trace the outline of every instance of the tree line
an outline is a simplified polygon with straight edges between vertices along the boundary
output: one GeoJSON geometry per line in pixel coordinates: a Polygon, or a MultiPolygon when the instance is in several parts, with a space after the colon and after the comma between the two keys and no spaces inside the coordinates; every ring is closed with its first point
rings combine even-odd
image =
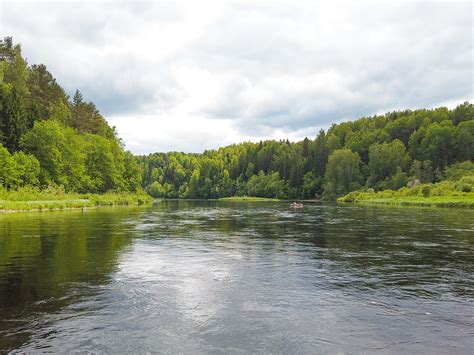
{"type": "Polygon", "coordinates": [[[204,152],[200,154],[174,152],[135,156],[125,150],[115,131],[102,116],[92,102],[87,102],[78,90],[71,99],[44,65],[29,65],[22,55],[20,45],[14,43],[9,36],[0,41],[0,188],[15,189],[27,186],[43,189],[52,186],[60,186],[69,192],[100,193],[111,191],[138,191],[144,188],[152,197],[175,198],[215,198],[235,196],[247,196],[298,199],[332,199],[360,189],[386,190],[430,182],[438,182],[446,178],[446,169],[456,163],[474,160],[474,106],[467,101],[452,110],[444,108],[396,111],[332,125],[327,131],[321,130],[315,138],[296,142],[268,140],[256,143],[246,142],[204,152]]]}
{"type": "Polygon", "coordinates": [[[216,198],[232,196],[247,196],[301,199],[333,199],[354,190],[371,188],[375,190],[396,189],[421,183],[441,181],[446,178],[445,170],[454,163],[473,160],[474,154],[474,106],[466,102],[451,110],[444,108],[397,111],[333,125],[326,132],[322,129],[314,140],[306,138],[302,141],[293,143],[286,140],[278,141],[272,140],[255,143],[247,142],[207,151],[202,154],[186,154],[177,152],[157,153],[139,157],[143,186],[153,197],[178,198],[216,198]]]}
{"type": "Polygon", "coordinates": [[[10,36],[0,40],[0,186],[7,189],[14,189],[27,186],[42,188],[54,185],[63,187],[66,191],[102,193],[108,191],[138,191],[141,187],[141,173],[135,157],[129,152],[125,151],[114,129],[110,127],[92,102],[86,102],[78,90],[71,99],[43,64],[37,65],[29,65],[22,55],[20,45],[14,44],[10,36]]]}

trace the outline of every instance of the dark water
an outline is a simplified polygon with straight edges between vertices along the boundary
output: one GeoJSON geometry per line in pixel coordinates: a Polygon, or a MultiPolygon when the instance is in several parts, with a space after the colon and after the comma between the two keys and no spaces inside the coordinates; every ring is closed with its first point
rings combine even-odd
{"type": "Polygon", "coordinates": [[[474,211],[442,209],[402,209],[308,205],[302,210],[290,210],[287,203],[229,203],[180,201],[162,203],[150,208],[127,208],[0,215],[0,353],[12,351],[54,352],[91,351],[99,353],[136,353],[153,352],[178,353],[473,353],[474,346],[474,211]]]}

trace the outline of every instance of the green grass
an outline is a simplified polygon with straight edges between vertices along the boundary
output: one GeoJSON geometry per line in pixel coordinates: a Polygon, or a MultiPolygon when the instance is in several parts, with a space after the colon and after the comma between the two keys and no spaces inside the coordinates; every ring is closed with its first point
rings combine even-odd
{"type": "Polygon", "coordinates": [[[473,208],[474,208],[474,196],[466,197],[460,197],[456,196],[450,197],[438,197],[409,197],[399,198],[395,197],[391,198],[363,198],[365,197],[358,198],[352,201],[341,199],[337,200],[340,202],[346,202],[366,204],[384,205],[405,206],[420,206],[443,207],[473,208]]]}
{"type": "Polygon", "coordinates": [[[434,184],[424,184],[411,188],[405,187],[399,190],[387,190],[376,192],[370,191],[354,191],[338,199],[338,202],[349,203],[376,204],[400,206],[418,206],[451,207],[474,208],[474,193],[471,188],[466,187],[466,178],[462,181],[445,181],[434,184]]]}
{"type": "Polygon", "coordinates": [[[67,193],[60,189],[49,189],[41,191],[37,189],[29,188],[18,189],[20,190],[9,191],[2,189],[0,191],[0,212],[11,211],[48,210],[94,207],[103,206],[113,206],[136,205],[146,204],[151,202],[152,198],[148,195],[144,193],[119,193],[89,194],[67,193]]]}
{"type": "Polygon", "coordinates": [[[280,201],[279,199],[273,198],[252,197],[249,196],[232,196],[234,197],[229,197],[219,198],[218,201],[240,202],[258,202],[263,201],[280,201]]]}

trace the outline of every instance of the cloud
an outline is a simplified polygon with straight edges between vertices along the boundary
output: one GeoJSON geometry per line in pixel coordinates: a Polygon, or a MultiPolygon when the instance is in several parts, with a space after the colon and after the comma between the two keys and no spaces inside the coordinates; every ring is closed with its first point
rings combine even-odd
{"type": "Polygon", "coordinates": [[[15,41],[22,43],[24,53],[31,63],[45,63],[70,94],[78,87],[87,99],[94,101],[101,111],[118,130],[128,147],[135,152],[146,153],[158,150],[198,151],[248,139],[314,137],[320,128],[327,128],[331,123],[395,109],[434,107],[446,102],[455,104],[473,98],[472,39],[472,3],[329,3],[316,5],[312,2],[282,3],[253,3],[203,2],[179,5],[153,2],[39,2],[32,3],[4,2],[0,16],[2,33],[13,36],[15,41]]]}

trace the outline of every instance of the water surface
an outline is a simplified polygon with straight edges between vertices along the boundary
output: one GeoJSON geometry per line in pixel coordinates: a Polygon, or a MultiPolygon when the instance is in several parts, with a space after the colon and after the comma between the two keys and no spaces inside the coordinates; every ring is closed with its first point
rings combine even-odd
{"type": "Polygon", "coordinates": [[[471,353],[474,346],[474,211],[424,208],[395,208],[307,204],[303,210],[290,210],[287,203],[272,202],[258,203],[169,201],[147,208],[123,208],[0,215],[0,353],[12,351],[53,352],[90,351],[101,353],[316,353],[353,352],[376,353],[471,353]]]}

